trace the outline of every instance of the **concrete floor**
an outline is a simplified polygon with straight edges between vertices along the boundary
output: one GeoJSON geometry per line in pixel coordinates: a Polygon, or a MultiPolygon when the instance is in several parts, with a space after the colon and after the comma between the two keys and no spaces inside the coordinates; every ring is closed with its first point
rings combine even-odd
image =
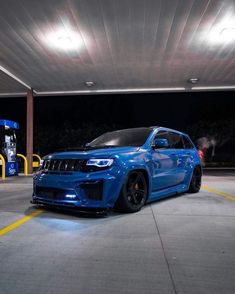
{"type": "MultiPolygon", "coordinates": [[[[198,294],[230,294],[235,293],[235,200],[235,171],[228,172],[224,171],[216,172],[207,171],[204,177],[203,184],[213,189],[230,194],[233,198],[229,199],[221,195],[203,189],[197,194],[186,194],[156,202],[143,208],[138,214],[118,214],[112,213],[106,218],[85,217],[77,214],[47,210],[11,231],[0,237],[0,294],[65,293],[105,294],[120,293],[189,294],[193,293],[198,294]]],[[[29,203],[32,190],[32,178],[19,177],[15,179],[9,179],[4,183],[0,181],[0,230],[32,213],[36,209],[29,203]]]]}

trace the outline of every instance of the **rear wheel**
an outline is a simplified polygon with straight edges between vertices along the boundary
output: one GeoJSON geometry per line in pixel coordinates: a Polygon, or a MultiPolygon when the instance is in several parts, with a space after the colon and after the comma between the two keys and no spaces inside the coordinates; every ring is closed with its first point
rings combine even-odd
{"type": "Polygon", "coordinates": [[[141,171],[134,171],[130,172],[126,181],[124,184],[119,197],[116,203],[115,207],[118,211],[129,212],[136,212],[140,210],[145,203],[147,196],[147,183],[145,177],[141,171]]]}
{"type": "Polygon", "coordinates": [[[196,167],[193,171],[193,174],[191,179],[190,186],[188,191],[191,193],[195,193],[199,192],[199,191],[201,187],[201,179],[202,175],[200,167],[196,167]]]}

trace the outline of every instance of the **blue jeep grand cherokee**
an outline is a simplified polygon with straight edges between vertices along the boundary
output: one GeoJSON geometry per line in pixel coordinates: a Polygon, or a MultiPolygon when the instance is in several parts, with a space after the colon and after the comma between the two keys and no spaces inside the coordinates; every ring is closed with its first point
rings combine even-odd
{"type": "Polygon", "coordinates": [[[33,203],[62,207],[85,209],[105,210],[109,208],[115,208],[120,211],[131,212],[136,212],[146,203],[172,195],[184,192],[196,192],[200,191],[202,170],[197,150],[187,135],[171,129],[160,127],[144,127],[120,130],[103,134],[84,147],[75,151],[55,153],[44,157],[40,168],[34,178],[33,203]]]}

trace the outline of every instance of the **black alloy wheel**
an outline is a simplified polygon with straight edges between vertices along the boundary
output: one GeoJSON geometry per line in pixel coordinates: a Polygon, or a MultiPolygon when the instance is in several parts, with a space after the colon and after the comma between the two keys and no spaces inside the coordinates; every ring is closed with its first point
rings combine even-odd
{"type": "Polygon", "coordinates": [[[189,190],[190,193],[196,193],[200,191],[201,185],[201,179],[202,175],[201,170],[199,167],[196,167],[193,171],[192,179],[191,180],[189,190]]]}
{"type": "Polygon", "coordinates": [[[115,207],[118,211],[129,212],[136,212],[140,210],[145,203],[146,202],[147,194],[147,183],[144,174],[140,171],[133,171],[131,172],[130,172],[126,181],[123,187],[115,207]]]}

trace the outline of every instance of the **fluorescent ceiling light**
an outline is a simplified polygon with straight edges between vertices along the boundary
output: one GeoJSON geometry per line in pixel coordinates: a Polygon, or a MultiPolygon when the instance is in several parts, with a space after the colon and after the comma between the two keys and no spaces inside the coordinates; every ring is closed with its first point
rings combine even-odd
{"type": "Polygon", "coordinates": [[[72,39],[70,37],[66,36],[61,36],[63,37],[58,37],[57,39],[57,43],[58,47],[62,48],[63,49],[68,50],[72,48],[73,48],[74,45],[72,39]]]}
{"type": "Polygon", "coordinates": [[[85,84],[87,87],[92,87],[96,84],[92,81],[86,81],[85,84]]]}
{"type": "Polygon", "coordinates": [[[55,91],[37,92],[35,91],[37,95],[41,96],[52,95],[64,95],[68,94],[70,95],[89,94],[109,94],[128,93],[138,93],[161,92],[174,92],[179,91],[181,92],[186,90],[185,87],[176,87],[170,88],[137,88],[117,89],[110,89],[88,90],[84,90],[64,91],[55,91]]]}
{"type": "Polygon", "coordinates": [[[65,51],[73,51],[81,49],[82,44],[82,40],[79,34],[78,33],[71,30],[66,29],[61,29],[51,33],[47,34],[46,42],[49,47],[53,49],[65,51]]]}
{"type": "Polygon", "coordinates": [[[209,33],[205,32],[205,38],[213,45],[221,45],[233,43],[235,40],[235,12],[230,12],[230,11],[225,14],[223,18],[214,25],[209,33]]]}
{"type": "Polygon", "coordinates": [[[188,79],[189,84],[190,83],[195,84],[200,80],[197,78],[192,78],[188,79]]]}
{"type": "Polygon", "coordinates": [[[0,64],[0,71],[4,72],[5,74],[21,84],[22,85],[29,89],[31,89],[31,86],[27,84],[15,75],[13,74],[8,70],[2,66],[0,64]]]}
{"type": "Polygon", "coordinates": [[[235,40],[235,27],[233,28],[225,28],[221,31],[220,35],[223,42],[230,42],[235,40]]]}

